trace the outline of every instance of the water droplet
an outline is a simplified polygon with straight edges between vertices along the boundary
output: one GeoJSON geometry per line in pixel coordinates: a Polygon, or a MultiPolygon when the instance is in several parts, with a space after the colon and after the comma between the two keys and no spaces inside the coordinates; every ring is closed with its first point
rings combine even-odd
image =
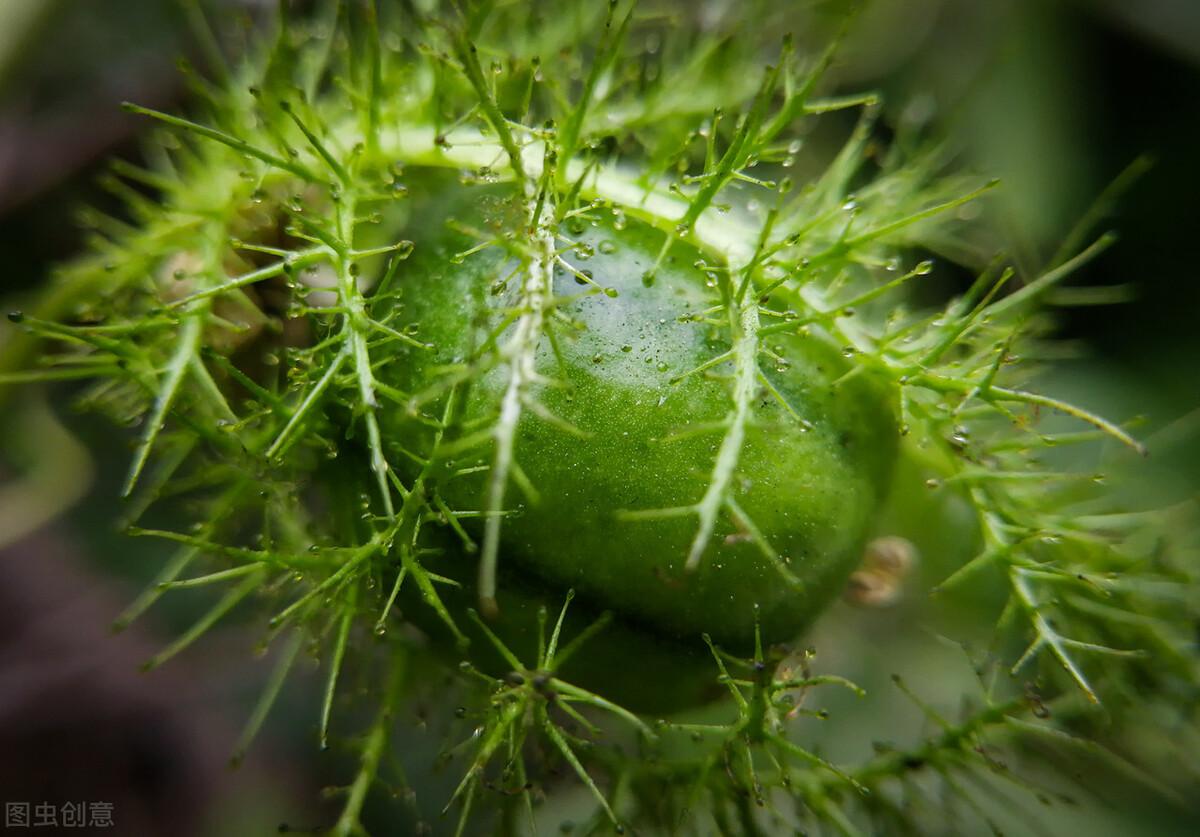
{"type": "Polygon", "coordinates": [[[641,277],[643,286],[648,288],[654,285],[656,277],[654,271],[648,270],[643,273],[641,277]]]}
{"type": "Polygon", "coordinates": [[[632,345],[627,344],[620,346],[620,350],[625,353],[631,352],[633,348],[632,345]]]}
{"type": "Polygon", "coordinates": [[[665,372],[669,370],[669,365],[665,362],[660,361],[656,366],[657,371],[661,372],[665,372]]]}
{"type": "Polygon", "coordinates": [[[603,361],[603,356],[601,353],[597,353],[592,356],[592,362],[597,365],[603,361]]]}
{"type": "Polygon", "coordinates": [[[933,271],[933,262],[930,260],[924,260],[917,265],[912,272],[916,275],[927,275],[933,271]]]}
{"type": "Polygon", "coordinates": [[[599,252],[606,255],[610,255],[616,252],[618,250],[616,243],[609,240],[604,240],[598,246],[599,252]]]}

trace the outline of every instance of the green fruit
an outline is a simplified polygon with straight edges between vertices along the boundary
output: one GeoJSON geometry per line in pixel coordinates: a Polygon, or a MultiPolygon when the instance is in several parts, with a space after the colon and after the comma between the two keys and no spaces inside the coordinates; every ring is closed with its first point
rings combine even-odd
{"type": "MultiPolygon", "coordinates": [[[[570,219],[558,228],[558,242],[568,262],[605,292],[562,265],[553,272],[554,313],[534,355],[537,372],[554,383],[531,386],[515,432],[514,456],[525,491],[510,478],[505,507],[518,509],[500,526],[500,564],[558,591],[575,590],[581,597],[661,636],[696,638],[703,632],[733,649],[751,646],[757,621],[767,642],[790,640],[837,594],[855,564],[891,470],[898,434],[889,392],[863,370],[844,378],[849,362],[816,334],[780,333],[769,337],[769,347],[782,361],[758,355],[761,378],[750,398],[744,440],[738,448],[728,491],[736,506],[724,503],[692,569],[686,566],[700,522],[690,508],[705,497],[735,404],[728,360],[698,374],[686,374],[729,351],[728,329],[691,319],[695,315],[722,318],[720,282],[696,264],[701,254],[678,242],[650,277],[664,234],[598,210],[595,220],[570,219]]],[[[468,381],[462,431],[493,425],[509,383],[510,368],[493,359],[509,332],[497,328],[519,302],[521,263],[498,245],[458,260],[453,255],[476,242],[455,236],[436,244],[418,245],[398,281],[403,293],[393,326],[414,330],[430,350],[404,348],[381,367],[380,376],[396,388],[420,396],[456,374],[468,381]]],[[[453,461],[459,476],[436,486],[443,499],[456,511],[482,508],[495,446],[486,439],[453,461]]],[[[441,199],[421,214],[437,225],[444,213],[493,230],[520,230],[520,215],[492,191],[479,210],[441,199]]],[[[384,430],[427,455],[432,431],[409,417],[384,430]]],[[[777,298],[768,306],[785,309],[790,301],[777,298]]]]}

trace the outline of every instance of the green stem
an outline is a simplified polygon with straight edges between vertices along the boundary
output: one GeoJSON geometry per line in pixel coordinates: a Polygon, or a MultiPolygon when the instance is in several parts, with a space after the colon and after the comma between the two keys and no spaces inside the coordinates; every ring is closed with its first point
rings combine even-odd
{"type": "Polygon", "coordinates": [[[377,775],[381,758],[386,750],[393,713],[399,700],[400,688],[404,679],[404,666],[399,656],[394,656],[384,691],[381,697],[380,709],[360,749],[360,766],[339,819],[331,831],[332,837],[349,837],[363,832],[360,820],[361,812],[369,790],[377,775]]]}

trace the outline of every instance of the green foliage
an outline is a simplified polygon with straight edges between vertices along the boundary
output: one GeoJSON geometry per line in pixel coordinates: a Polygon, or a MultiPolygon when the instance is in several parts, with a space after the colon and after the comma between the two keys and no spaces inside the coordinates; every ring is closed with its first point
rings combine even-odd
{"type": "Polygon", "coordinates": [[[1170,707],[1194,702],[1198,671],[1190,637],[1198,605],[1188,554],[1193,509],[1134,509],[1115,488],[1143,448],[1126,428],[1035,388],[1049,327],[1044,299],[1113,239],[1068,247],[1036,276],[1017,276],[1004,257],[983,252],[961,210],[996,184],[946,173],[950,155],[905,137],[881,151],[876,97],[821,95],[838,43],[775,43],[752,3],[702,26],[668,5],[480,3],[460,12],[423,11],[424,4],[323,3],[304,18],[282,11],[273,34],[196,86],[190,119],[129,105],[158,124],[142,167],[117,162],[104,182],[127,206],[120,218],[90,212],[91,250],[56,275],[37,309],[10,319],[52,348],[0,381],[88,381],[81,402],[139,431],[126,483],[131,534],[161,538],[175,547],[155,582],[117,621],[123,627],[176,588],[223,588],[209,612],[147,665],[165,663],[247,599],[269,615],[264,644],[280,644],[279,662],[242,741],[249,746],[305,641],[317,643],[328,666],[319,737],[327,739],[344,666],[378,667],[377,717],[360,743],[361,763],[334,833],[359,833],[362,806],[388,751],[393,713],[419,686],[407,673],[417,645],[392,609],[407,590],[463,643],[462,615],[447,608],[443,591],[460,583],[438,566],[450,549],[478,550],[480,610],[494,611],[505,525],[516,494],[537,496],[522,468],[519,427],[529,413],[557,422],[538,395],[549,379],[539,364],[567,324],[572,299],[554,293],[554,270],[570,270],[583,297],[612,298],[604,278],[578,267],[578,232],[588,225],[653,232],[658,252],[640,280],[649,288],[685,252],[711,280],[711,308],[677,312],[723,346],[693,370],[672,370],[670,387],[696,376],[722,381],[729,402],[693,503],[670,511],[694,524],[681,564],[694,570],[715,536],[735,526],[770,556],[774,549],[739,505],[739,467],[760,395],[786,402],[772,382],[792,365],[776,346],[802,337],[843,357],[842,386],[866,376],[884,383],[897,405],[904,456],[971,509],[980,550],[936,588],[948,599],[985,577],[999,582],[1005,603],[962,721],[927,712],[937,732],[910,750],[884,749],[854,765],[835,765],[803,744],[806,694],[827,684],[857,688],[832,673],[813,673],[813,655],[761,647],[744,660],[713,646],[713,679],[727,685],[726,723],[644,719],[555,675],[566,654],[588,653],[555,630],[530,662],[495,641],[514,673],[498,680],[467,665],[460,676],[481,717],[457,792],[462,832],[473,815],[514,830],[563,765],[593,793],[597,813],[582,832],[619,828],[730,833],[809,827],[849,834],[915,826],[908,795],[935,782],[987,822],[988,776],[1019,784],[995,753],[1045,739],[1079,746],[1088,757],[1138,730],[1130,692],[1170,707]],[[423,388],[400,389],[387,364],[437,348],[404,313],[408,256],[449,238],[429,225],[430,206],[412,199],[449,174],[465,195],[504,195],[491,226],[456,225],[468,248],[432,255],[457,266],[493,249],[513,266],[514,295],[490,333],[458,361],[433,367],[423,388]],[[909,291],[935,268],[920,252],[944,253],[978,272],[968,292],[929,312],[909,291]],[[804,165],[816,173],[791,179],[815,120],[842,111],[859,114],[840,151],[804,165]],[[459,455],[486,450],[482,505],[470,510],[446,502],[459,455]],[[502,381],[503,398],[494,414],[466,416],[467,391],[489,375],[502,381]],[[164,505],[196,510],[191,528],[165,529],[153,522],[164,505]],[[1101,448],[1116,464],[1102,477],[1089,460],[1101,448]],[[1039,683],[1034,689],[994,675],[1005,668],[1039,683]],[[1113,702],[1103,737],[1093,704],[1113,702]],[[511,794],[480,793],[495,777],[511,794]]]}

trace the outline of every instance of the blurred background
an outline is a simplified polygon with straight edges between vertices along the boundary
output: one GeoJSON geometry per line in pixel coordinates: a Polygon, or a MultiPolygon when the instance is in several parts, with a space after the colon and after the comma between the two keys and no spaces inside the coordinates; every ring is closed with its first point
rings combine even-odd
{"type": "MultiPolygon", "coordinates": [[[[1032,269],[1045,262],[1099,194],[1139,157],[1154,162],[1119,199],[1101,229],[1117,229],[1120,242],[1078,276],[1078,284],[1123,288],[1120,306],[1063,308],[1058,321],[1074,355],[1057,373],[1059,393],[1118,420],[1146,414],[1145,432],[1161,442],[1138,490],[1170,500],[1200,491],[1200,373],[1200,208],[1200,3],[1190,0],[878,0],[865,5],[835,71],[838,92],[877,89],[885,95],[885,123],[948,138],[967,167],[1002,178],[1005,185],[990,206],[1008,252],[1032,269]]],[[[303,831],[328,823],[332,809],[320,790],[349,774],[337,753],[316,752],[316,678],[295,678],[258,743],[236,772],[227,761],[269,667],[254,659],[255,632],[228,625],[160,672],[140,675],[137,666],[197,615],[203,599],[156,609],[125,634],[113,637],[107,627],[160,565],[160,545],[119,536],[117,490],[129,455],[126,434],[64,410],[70,390],[52,391],[48,405],[30,393],[0,395],[0,802],[112,802],[119,827],[96,834],[270,834],[282,824],[303,831]]],[[[169,110],[186,102],[187,82],[178,62],[205,65],[183,5],[162,0],[0,0],[0,302],[5,310],[22,308],[55,263],[67,260],[81,245],[80,209],[114,204],[96,182],[112,154],[138,159],[141,123],[118,109],[122,99],[169,110]]],[[[1196,825],[1187,811],[1146,808],[1145,799],[1098,806],[1070,821],[1089,834],[1192,834],[1196,825]]],[[[865,680],[895,661],[872,668],[872,635],[891,635],[908,625],[905,609],[865,618],[838,608],[823,627],[855,619],[860,641],[841,642],[837,654],[858,659],[865,680]]],[[[274,2],[205,2],[232,52],[268,15],[274,2]]],[[[955,665],[914,650],[912,664],[932,681],[956,682],[955,665]]],[[[795,2],[797,26],[836,14],[842,3],[795,2]]],[[[407,720],[418,738],[424,722],[419,712],[407,720]]],[[[714,14],[726,3],[685,4],[714,14]]],[[[0,355],[13,329],[0,323],[0,355]]]]}

